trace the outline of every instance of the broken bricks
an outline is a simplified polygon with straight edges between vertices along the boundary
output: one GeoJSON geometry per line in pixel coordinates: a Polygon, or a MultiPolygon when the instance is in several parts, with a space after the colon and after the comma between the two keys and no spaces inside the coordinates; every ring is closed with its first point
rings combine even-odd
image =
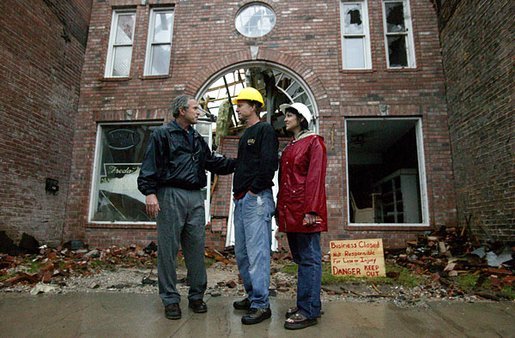
{"type": "Polygon", "coordinates": [[[113,246],[104,250],[95,249],[91,250],[84,249],[85,246],[78,243],[69,243],[68,248],[74,247],[80,249],[75,250],[59,247],[54,249],[50,249],[43,246],[37,254],[33,255],[25,254],[17,256],[13,256],[8,254],[0,254],[0,276],[4,276],[3,280],[0,284],[0,287],[9,287],[19,283],[33,285],[40,282],[45,283],[62,283],[63,278],[74,276],[86,276],[96,273],[99,269],[123,267],[147,267],[154,264],[155,253],[148,255],[144,253],[142,249],[138,250],[137,246],[126,248],[113,246]]]}
{"type": "Polygon", "coordinates": [[[492,293],[498,291],[504,287],[511,287],[514,274],[513,258],[514,250],[500,243],[488,243],[478,247],[477,241],[469,239],[465,231],[458,231],[458,229],[441,227],[437,232],[421,235],[414,241],[408,241],[405,253],[388,254],[388,259],[399,265],[407,267],[411,271],[421,275],[430,274],[430,280],[437,288],[439,284],[446,288],[449,297],[460,295],[464,293],[456,283],[456,278],[466,275],[478,278],[471,292],[479,296],[488,294],[490,299],[499,299],[503,297],[492,293]],[[486,292],[475,290],[487,287],[491,289],[486,292]],[[489,283],[485,283],[488,279],[489,283]]]}

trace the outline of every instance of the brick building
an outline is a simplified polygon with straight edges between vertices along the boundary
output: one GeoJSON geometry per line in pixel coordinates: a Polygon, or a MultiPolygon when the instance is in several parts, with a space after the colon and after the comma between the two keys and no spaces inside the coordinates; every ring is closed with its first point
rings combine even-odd
{"type": "Polygon", "coordinates": [[[13,240],[18,240],[24,231],[42,242],[56,245],[61,242],[68,195],[74,124],[79,101],[81,71],[87,42],[91,6],[92,0],[61,1],[57,0],[29,1],[3,0],[0,4],[0,123],[1,128],[0,139],[0,231],[5,231],[13,240]]]}
{"type": "Polygon", "coordinates": [[[494,1],[449,0],[438,2],[441,36],[442,52],[447,83],[447,98],[457,201],[458,219],[460,224],[470,226],[476,235],[485,240],[513,241],[515,237],[515,221],[514,141],[514,122],[513,105],[511,99],[513,95],[513,2],[508,0],[494,1]]]}
{"type": "MultiPolygon", "coordinates": [[[[88,42],[83,69],[72,166],[70,193],[65,233],[68,238],[83,238],[95,245],[125,242],[147,242],[155,237],[155,226],[142,214],[141,199],[132,189],[146,139],[153,125],[169,120],[167,108],[172,97],[185,92],[205,101],[216,96],[215,89],[224,77],[229,83],[229,90],[251,84],[260,88],[267,99],[267,118],[281,129],[277,108],[280,103],[298,101],[306,103],[317,117],[318,132],[326,138],[329,166],[327,178],[330,233],[323,240],[358,237],[382,237],[391,245],[403,245],[405,239],[436,226],[456,224],[456,213],[443,72],[439,46],[437,19],[432,4],[426,0],[385,2],[242,1],[231,3],[224,2],[111,0],[93,3],[88,42]]],[[[214,205],[211,230],[208,236],[216,247],[222,247],[230,206],[230,178],[220,178],[211,198],[214,205]]],[[[222,140],[219,150],[230,155],[237,138],[229,137],[222,140]]],[[[216,111],[220,103],[207,107],[216,111]]]]}
{"type": "MultiPolygon", "coordinates": [[[[54,115],[63,114],[58,104],[71,103],[59,132],[49,116],[48,124],[34,127],[34,141],[22,145],[21,154],[33,152],[32,144],[44,144],[55,152],[30,163],[17,156],[10,138],[3,139],[10,153],[2,157],[2,183],[18,182],[2,193],[5,213],[0,228],[19,233],[25,231],[44,241],[82,239],[94,246],[135,243],[145,244],[156,238],[155,225],[143,214],[142,195],[137,192],[135,183],[146,140],[153,127],[169,120],[168,105],[175,95],[186,93],[197,97],[212,114],[230,124],[231,114],[223,101],[247,84],[258,87],[266,98],[266,114],[262,117],[274,125],[280,137],[284,137],[278,105],[288,102],[304,102],[316,116],[317,130],[325,139],[328,150],[327,190],[330,233],[323,236],[324,244],[333,239],[382,237],[388,246],[402,246],[408,238],[442,225],[453,226],[465,220],[457,215],[456,200],[467,208],[461,185],[456,191],[449,131],[444,73],[442,58],[438,30],[440,21],[444,49],[452,50],[456,19],[445,8],[451,1],[408,0],[390,1],[235,1],[109,0],[60,2],[47,0],[39,3],[44,13],[71,5],[65,13],[85,20],[51,22],[62,32],[73,31],[71,44],[77,44],[78,55],[73,54],[74,76],[59,77],[57,66],[46,65],[53,87],[34,85],[37,93],[52,93],[57,103],[54,115]],[[57,179],[60,187],[57,195],[47,194],[42,190],[27,197],[26,192],[41,184],[45,177],[57,179]],[[66,100],[61,88],[75,88],[73,99],[66,100]],[[27,216],[19,202],[38,206],[27,216]],[[91,10],[89,33],[84,30],[91,10]],[[87,49],[83,41],[75,37],[87,35],[87,49]],[[38,205],[52,201],[53,209],[38,205]],[[25,172],[37,169],[38,173],[29,177],[25,172]],[[81,64],[80,96],[77,87],[81,64]]],[[[206,202],[209,206],[208,244],[222,249],[231,230],[230,177],[212,177],[212,189],[206,189],[206,202]]],[[[208,141],[216,143],[219,152],[234,157],[240,129],[236,126],[225,138],[213,137],[212,128],[220,134],[222,127],[207,120],[198,127],[208,141]]],[[[456,140],[455,153],[468,145],[459,135],[463,127],[457,112],[452,118],[451,135],[456,140]]],[[[12,108],[20,120],[13,130],[21,130],[21,122],[37,117],[33,110],[18,111],[13,99],[12,108]]],[[[63,52],[64,48],[47,48],[43,39],[33,47],[38,53],[63,52]]],[[[11,47],[11,66],[2,68],[7,80],[14,76],[7,69],[20,66],[14,60],[17,50],[11,47]]],[[[462,169],[464,153],[454,165],[457,175],[467,175],[462,169]]],[[[19,94],[5,80],[1,88],[19,94]]],[[[3,33],[2,37],[12,44],[17,40],[3,33]]],[[[511,204],[504,210],[513,212],[513,195],[511,191],[511,204]]],[[[17,100],[34,104],[31,96],[17,100]]],[[[41,99],[36,105],[40,110],[47,102],[41,99]]],[[[31,7],[19,5],[26,13],[31,14],[31,7]]],[[[59,42],[60,33],[51,35],[59,42]]],[[[24,36],[20,27],[15,35],[24,36]]],[[[450,100],[449,107],[459,110],[450,100]]],[[[25,70],[24,77],[34,74],[25,70]]],[[[47,150],[38,148],[38,155],[47,150]]],[[[13,5],[8,11],[17,12],[13,5]]]]}

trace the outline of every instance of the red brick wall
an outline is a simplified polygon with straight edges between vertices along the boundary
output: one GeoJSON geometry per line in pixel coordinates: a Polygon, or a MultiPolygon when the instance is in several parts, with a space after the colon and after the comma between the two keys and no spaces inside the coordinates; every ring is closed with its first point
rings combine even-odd
{"type": "Polygon", "coordinates": [[[91,0],[36,0],[1,0],[0,5],[0,130],[0,206],[0,230],[5,231],[16,242],[24,231],[43,243],[56,244],[60,242],[64,223],[72,152],[73,126],[78,104],[81,70],[86,44],[91,5],[91,0]],[[45,193],[45,178],[51,178],[59,181],[59,192],[55,195],[45,193]]]}
{"type": "MultiPolygon", "coordinates": [[[[131,110],[130,120],[168,119],[166,109],[172,97],[182,93],[196,94],[204,83],[221,70],[241,62],[252,60],[249,45],[259,46],[257,60],[284,66],[304,79],[314,95],[320,114],[320,132],[326,139],[329,158],[327,181],[329,224],[331,232],[324,237],[324,243],[332,239],[360,236],[376,236],[376,234],[348,229],[345,190],[345,151],[344,118],[355,116],[380,116],[379,104],[389,105],[389,116],[420,116],[423,120],[424,146],[431,225],[454,225],[456,214],[443,73],[438,36],[437,18],[431,2],[426,0],[411,0],[417,69],[387,70],[382,26],[382,10],[380,1],[369,1],[370,24],[373,68],[368,71],[342,71],[341,59],[339,2],[301,1],[263,1],[272,7],[277,15],[277,24],[269,34],[259,39],[244,38],[234,28],[234,18],[240,6],[250,1],[159,1],[176,4],[170,77],[143,78],[144,55],[148,22],[149,5],[142,5],[140,0],[94,2],[83,75],[77,129],[74,140],[74,153],[72,169],[72,191],[69,200],[66,234],[68,238],[81,237],[98,244],[102,229],[89,227],[87,220],[97,121],[128,120],[127,110],[131,110]],[[108,43],[112,6],[131,6],[137,10],[136,36],[129,78],[115,81],[103,79],[108,43]]],[[[228,206],[221,204],[214,204],[214,229],[223,227],[223,214],[228,206]]],[[[394,231],[381,237],[392,237],[392,242],[403,242],[399,238],[414,236],[414,232],[394,231]]],[[[138,229],[126,225],[127,236],[138,229]]],[[[225,177],[220,184],[227,184],[225,177]]],[[[151,5],[157,1],[148,1],[151,5]]]]}
{"type": "Polygon", "coordinates": [[[514,134],[513,91],[513,1],[505,0],[494,1],[480,0],[454,0],[443,2],[440,15],[441,37],[447,84],[450,132],[452,144],[459,222],[461,226],[470,225],[479,238],[490,240],[512,241],[515,236],[515,213],[514,162],[513,157],[515,146],[514,134]]]}

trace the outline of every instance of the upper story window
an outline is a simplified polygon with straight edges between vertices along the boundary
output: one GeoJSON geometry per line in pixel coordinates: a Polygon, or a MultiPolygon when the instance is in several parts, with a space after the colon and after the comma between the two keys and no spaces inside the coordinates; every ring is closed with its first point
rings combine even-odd
{"type": "Polygon", "coordinates": [[[105,77],[125,77],[129,76],[134,36],[135,22],[135,10],[115,10],[113,13],[107,58],[105,74],[105,77]]]}
{"type": "Polygon", "coordinates": [[[274,11],[269,7],[261,3],[251,3],[240,10],[236,16],[235,25],[237,30],[243,35],[247,37],[252,37],[252,38],[264,36],[272,30],[276,22],[276,17],[274,11]]]}
{"type": "Polygon", "coordinates": [[[416,67],[415,58],[411,19],[408,0],[396,1],[384,0],[383,6],[385,41],[387,52],[387,64],[389,68],[400,68],[405,67],[412,68],[416,67]]]}
{"type": "Polygon", "coordinates": [[[342,56],[344,69],[371,69],[371,57],[367,2],[365,1],[340,1],[342,41],[342,56]]]}
{"type": "Polygon", "coordinates": [[[152,9],[150,16],[147,44],[146,55],[145,68],[144,75],[167,75],[169,72],[172,38],[174,11],[170,8],[165,9],[152,9]]]}

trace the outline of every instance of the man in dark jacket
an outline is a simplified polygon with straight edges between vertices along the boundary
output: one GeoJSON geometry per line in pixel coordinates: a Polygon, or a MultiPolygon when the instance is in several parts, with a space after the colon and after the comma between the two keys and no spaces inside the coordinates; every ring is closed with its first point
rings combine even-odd
{"type": "Polygon", "coordinates": [[[235,254],[240,274],[247,294],[247,298],[233,303],[234,308],[248,311],[241,319],[242,323],[247,325],[259,323],[271,317],[271,311],[269,305],[270,265],[271,235],[271,221],[275,208],[272,194],[273,178],[278,165],[278,141],[273,127],[268,123],[260,121],[259,115],[264,103],[262,96],[257,90],[251,87],[245,87],[235,100],[239,119],[245,123],[247,127],[239,142],[238,149],[238,162],[235,172],[233,183],[233,188],[235,203],[234,216],[235,238],[235,254]]]}
{"type": "Polygon", "coordinates": [[[176,288],[176,258],[180,244],[188,271],[187,279],[190,285],[188,297],[189,305],[193,312],[203,313],[208,310],[203,298],[207,285],[207,277],[204,261],[205,223],[204,197],[201,190],[207,184],[206,169],[218,174],[231,174],[234,170],[236,160],[213,156],[203,137],[191,126],[197,123],[199,115],[198,102],[188,95],[179,95],[172,103],[172,113],[175,120],[154,130],[148,144],[138,180],[138,188],[146,197],[146,210],[149,216],[157,219],[158,243],[158,276],[159,294],[165,307],[165,316],[170,319],[181,319],[180,296],[176,288]]]}

